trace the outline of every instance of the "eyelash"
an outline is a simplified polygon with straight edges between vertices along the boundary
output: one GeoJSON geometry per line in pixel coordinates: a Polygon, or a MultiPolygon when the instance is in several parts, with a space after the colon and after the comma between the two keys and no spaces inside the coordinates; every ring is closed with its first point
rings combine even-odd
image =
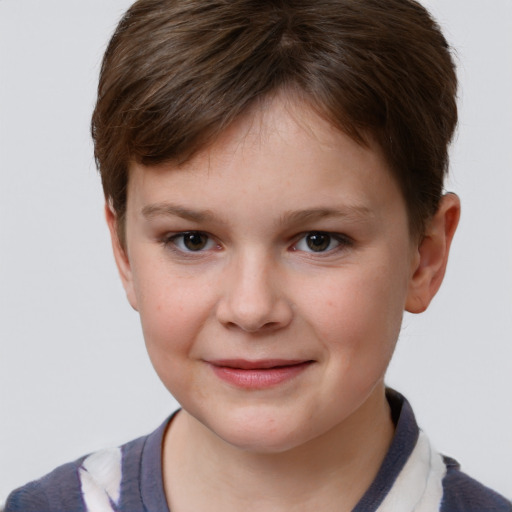
{"type": "MultiPolygon", "coordinates": [[[[290,251],[300,251],[312,255],[330,255],[347,248],[353,246],[353,241],[345,235],[321,231],[309,231],[301,234],[292,245],[290,251]],[[307,237],[311,237],[311,242],[314,243],[313,237],[319,237],[320,242],[322,237],[326,237],[327,246],[325,250],[315,251],[308,242],[307,237]],[[310,250],[303,248],[298,248],[300,244],[307,244],[310,250]],[[335,247],[328,248],[335,242],[335,247]]],[[[165,236],[161,241],[164,247],[168,248],[174,252],[179,254],[196,255],[198,256],[207,251],[213,249],[219,249],[222,247],[209,234],[201,231],[186,231],[165,236]],[[195,237],[202,237],[205,243],[204,247],[194,250],[186,247],[185,242],[186,236],[195,237]]]]}
{"type": "Polygon", "coordinates": [[[307,254],[320,255],[330,255],[336,253],[337,251],[345,249],[353,245],[353,241],[345,235],[321,231],[308,231],[310,232],[303,233],[292,246],[292,251],[302,251],[307,254]],[[307,237],[328,237],[328,247],[334,242],[336,243],[335,247],[329,249],[318,251],[314,251],[308,243],[307,237]],[[308,245],[310,250],[306,250],[297,248],[301,242],[308,245]]]}
{"type": "Polygon", "coordinates": [[[220,248],[219,244],[215,242],[213,238],[208,234],[201,231],[187,231],[165,236],[162,240],[164,247],[168,248],[177,253],[182,254],[198,255],[207,250],[214,248],[220,248]],[[189,236],[191,237],[196,236],[206,238],[205,247],[201,248],[197,250],[193,250],[185,246],[185,237],[189,236]],[[206,247],[206,246],[210,245],[210,247],[206,247]]]}

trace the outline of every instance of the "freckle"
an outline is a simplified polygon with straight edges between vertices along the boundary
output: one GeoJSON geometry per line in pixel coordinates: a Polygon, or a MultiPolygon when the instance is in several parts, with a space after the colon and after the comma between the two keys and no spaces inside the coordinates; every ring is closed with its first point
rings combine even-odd
{"type": "Polygon", "coordinates": [[[276,422],[274,418],[270,418],[268,421],[267,430],[268,428],[269,433],[274,433],[276,430],[276,422]]]}

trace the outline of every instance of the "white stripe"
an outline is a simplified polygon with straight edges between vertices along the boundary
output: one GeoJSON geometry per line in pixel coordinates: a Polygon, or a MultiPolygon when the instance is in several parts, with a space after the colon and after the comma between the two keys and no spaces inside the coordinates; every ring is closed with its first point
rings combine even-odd
{"type": "Polygon", "coordinates": [[[101,451],[93,454],[86,458],[79,469],[79,473],[83,497],[88,512],[112,512],[110,500],[118,504],[120,496],[120,491],[122,475],[122,456],[120,447],[101,451]]]}
{"type": "Polygon", "coordinates": [[[390,492],[377,510],[377,512],[439,512],[443,493],[442,481],[446,473],[446,467],[441,456],[432,448],[425,434],[420,432],[417,443],[404,467],[397,478],[390,492]]]}
{"type": "Polygon", "coordinates": [[[425,491],[421,500],[415,508],[415,512],[428,512],[432,510],[439,511],[440,509],[443,496],[443,478],[445,477],[447,469],[442,457],[429,443],[431,452],[430,463],[430,470],[425,491]]]}
{"type": "Polygon", "coordinates": [[[87,512],[114,512],[111,505],[108,495],[105,490],[98,486],[93,477],[84,469],[80,467],[79,472],[83,497],[86,506],[87,512]]]}

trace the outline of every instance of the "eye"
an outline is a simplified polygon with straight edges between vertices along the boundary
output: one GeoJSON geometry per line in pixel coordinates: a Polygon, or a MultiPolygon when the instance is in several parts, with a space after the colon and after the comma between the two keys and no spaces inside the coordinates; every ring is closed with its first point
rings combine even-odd
{"type": "Polygon", "coordinates": [[[212,249],[216,247],[217,243],[206,234],[198,231],[191,231],[173,235],[164,242],[167,244],[173,244],[175,248],[183,252],[197,252],[212,249]]]}
{"type": "Polygon", "coordinates": [[[294,245],[293,249],[296,250],[313,253],[317,253],[328,252],[338,248],[341,245],[348,245],[350,242],[340,235],[335,235],[324,232],[318,232],[310,232],[306,234],[294,245]]]}

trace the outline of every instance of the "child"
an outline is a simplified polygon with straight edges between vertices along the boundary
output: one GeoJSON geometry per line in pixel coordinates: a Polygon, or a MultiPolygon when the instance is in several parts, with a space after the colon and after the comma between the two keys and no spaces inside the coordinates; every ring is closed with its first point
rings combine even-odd
{"type": "Polygon", "coordinates": [[[260,510],[455,511],[512,510],[509,502],[460,472],[455,461],[438,455],[418,428],[406,399],[384,386],[384,375],[397,339],[403,311],[423,312],[441,284],[461,206],[453,194],[442,195],[448,145],[456,124],[456,77],[446,42],[424,9],[412,1],[186,1],[142,0],[134,4],[120,24],[105,55],[93,123],[96,156],[107,201],[106,214],[118,267],[130,303],[140,314],[146,342],[155,370],[183,408],[152,434],[121,447],[86,456],[11,494],[6,511],[113,510],[133,511],[260,510]]]}

